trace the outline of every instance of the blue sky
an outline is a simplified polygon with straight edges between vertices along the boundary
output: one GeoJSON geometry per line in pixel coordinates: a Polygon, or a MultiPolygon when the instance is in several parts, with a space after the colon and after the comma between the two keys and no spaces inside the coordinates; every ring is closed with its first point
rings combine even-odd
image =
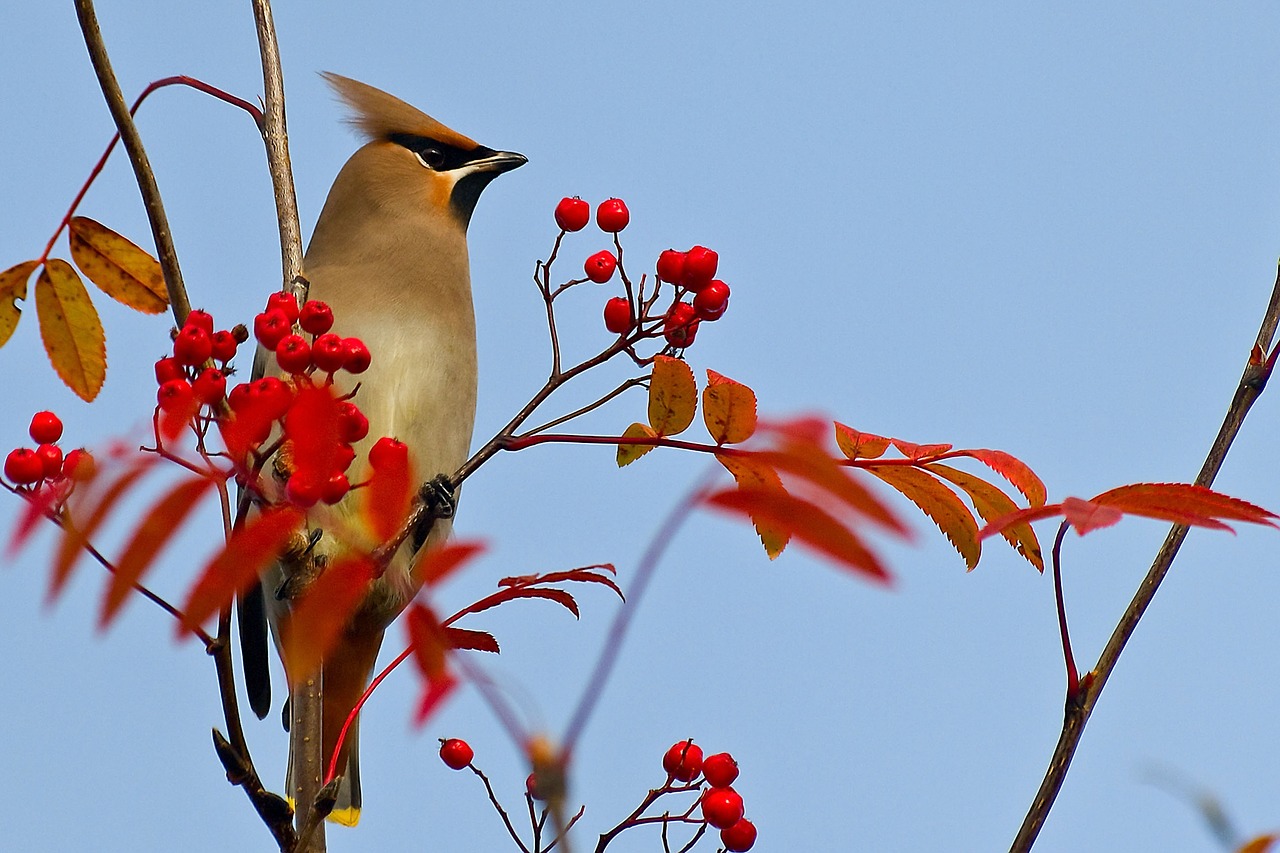
{"type": "MultiPolygon", "coordinates": [[[[561,195],[625,198],[633,214],[624,245],[635,260],[699,242],[717,249],[734,297],[725,320],[702,331],[688,361],[752,385],[769,415],[817,411],[878,434],[1012,451],[1041,473],[1052,497],[1088,496],[1125,482],[1192,479],[1231,396],[1269,295],[1280,245],[1280,71],[1273,60],[1280,10],[1268,3],[812,4],[450,5],[314,2],[277,8],[300,204],[308,233],[332,178],[357,143],[316,71],[333,70],[391,91],[489,146],[523,151],[531,163],[488,189],[470,227],[482,373],[477,442],[496,430],[542,381],[547,364],[541,307],[529,277],[555,235],[550,212],[561,195]]],[[[916,545],[882,545],[898,580],[892,592],[870,586],[794,551],[769,564],[743,525],[698,513],[671,546],[581,748],[573,796],[588,806],[578,847],[623,817],[660,778],[662,751],[685,736],[739,757],[748,815],[762,830],[757,850],[995,850],[1008,848],[1058,735],[1063,681],[1050,582],[1000,546],[971,574],[922,517],[916,545]]],[[[92,627],[104,579],[86,565],[56,607],[44,606],[50,535],[0,571],[0,682],[5,684],[7,844],[20,850],[107,849],[269,849],[269,837],[216,765],[207,730],[220,721],[211,666],[195,644],[175,645],[164,614],[137,601],[104,637],[92,627]]],[[[1214,793],[1245,834],[1276,828],[1276,531],[1242,529],[1237,536],[1194,532],[1106,689],[1038,849],[1219,850],[1190,804],[1147,780],[1154,770],[1214,793]]],[[[700,473],[702,461],[658,452],[620,472],[606,450],[555,447],[499,457],[468,482],[457,529],[491,540],[490,556],[444,590],[442,611],[489,592],[500,576],[613,560],[627,580],[663,512],[700,473]]],[[[159,92],[140,115],[194,301],[226,323],[247,319],[279,281],[274,216],[259,143],[246,116],[191,91],[159,92]]],[[[0,233],[0,268],[37,255],[111,133],[69,4],[24,4],[0,16],[0,196],[9,212],[0,233]]],[[[509,805],[517,806],[525,770],[473,691],[460,694],[420,733],[408,726],[418,684],[408,671],[390,680],[364,721],[365,820],[356,832],[331,832],[332,849],[509,850],[477,780],[445,769],[435,756],[435,737],[465,736],[509,805]]],[[[76,445],[138,435],[153,395],[149,365],[164,351],[168,324],[102,302],[110,365],[103,397],[89,407],[61,388],[42,355],[31,308],[0,358],[9,403],[0,414],[0,442],[22,444],[31,411],[57,409],[76,445]]],[[[251,98],[261,90],[250,12],[148,1],[98,10],[125,92],[182,72],[251,98]]],[[[616,606],[605,593],[582,593],[582,621],[531,601],[472,624],[494,630],[506,651],[487,667],[541,727],[562,728],[616,606]]],[[[1079,660],[1095,659],[1166,531],[1154,522],[1133,521],[1067,545],[1066,596],[1079,660]]],[[[1263,395],[1217,485],[1275,510],[1280,496],[1269,440],[1278,409],[1263,395]]],[[[147,228],[126,162],[113,159],[81,210],[146,243],[147,228]]],[[[210,513],[168,551],[153,583],[176,597],[209,550],[210,513]]],[[[602,345],[601,292],[584,290],[564,319],[580,352],[602,345]]],[[[285,738],[271,720],[249,728],[261,772],[282,781],[285,738]]],[[[585,428],[616,433],[645,411],[638,393],[597,414],[585,428]]],[[[609,850],[659,850],[656,836],[633,830],[609,850]]],[[[567,243],[571,258],[605,247],[588,231],[567,243]]]]}

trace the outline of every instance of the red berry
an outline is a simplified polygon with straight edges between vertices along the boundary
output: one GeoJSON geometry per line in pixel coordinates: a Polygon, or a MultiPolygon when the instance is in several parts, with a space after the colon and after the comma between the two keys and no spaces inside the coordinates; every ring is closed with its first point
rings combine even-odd
{"type": "Polygon", "coordinates": [[[686,347],[693,343],[698,323],[695,310],[691,304],[679,301],[668,310],[664,322],[664,336],[668,343],[677,348],[686,347]]]}
{"type": "Polygon", "coordinates": [[[730,787],[712,787],[703,794],[700,802],[703,815],[709,824],[721,830],[732,826],[742,819],[744,811],[743,801],[740,795],[730,787]]]}
{"type": "Polygon", "coordinates": [[[48,479],[55,478],[61,474],[63,462],[63,452],[56,444],[48,443],[41,443],[35,451],[43,466],[43,478],[48,479]]]}
{"type": "Polygon", "coordinates": [[[321,335],[327,332],[332,328],[334,321],[333,312],[328,304],[321,301],[309,300],[301,308],[298,315],[298,323],[304,331],[314,335],[321,335]]]}
{"type": "Polygon", "coordinates": [[[702,246],[695,246],[687,252],[680,284],[692,292],[698,292],[711,283],[716,273],[718,264],[718,254],[714,251],[702,246]]]}
{"type": "Polygon", "coordinates": [[[693,305],[699,318],[711,322],[720,318],[727,308],[730,292],[728,285],[720,280],[714,279],[706,287],[695,295],[693,305]]]}
{"type": "Polygon", "coordinates": [[[212,315],[202,310],[197,309],[189,312],[184,321],[184,326],[194,326],[203,329],[208,335],[212,336],[214,332],[214,323],[212,315]]]}
{"type": "Polygon", "coordinates": [[[721,841],[729,853],[744,853],[752,848],[757,838],[757,831],[755,826],[748,820],[744,818],[727,828],[721,830],[721,841]]]}
{"type": "Polygon", "coordinates": [[[279,342],[292,332],[292,322],[286,314],[278,309],[273,309],[256,315],[254,325],[254,335],[265,348],[274,351],[279,342]]]}
{"type": "Polygon", "coordinates": [[[18,485],[30,485],[38,482],[44,477],[44,464],[36,451],[28,448],[18,448],[11,451],[6,458],[4,465],[4,474],[9,480],[18,485]]]}
{"type": "Polygon", "coordinates": [[[341,472],[335,472],[322,487],[320,495],[322,502],[331,505],[338,503],[347,493],[350,489],[350,484],[345,474],[341,472]]]}
{"type": "Polygon", "coordinates": [[[596,283],[602,284],[608,281],[613,275],[617,265],[616,257],[608,250],[602,250],[587,258],[584,267],[585,274],[588,279],[596,283]]]}
{"type": "Polygon", "coordinates": [[[322,484],[318,483],[313,477],[305,476],[298,472],[294,472],[289,478],[286,485],[286,495],[289,501],[300,508],[309,508],[319,501],[322,491],[322,484]]]}
{"type": "Polygon", "coordinates": [[[240,383],[233,387],[227,395],[228,403],[233,412],[239,412],[243,411],[245,406],[253,396],[253,392],[249,383],[240,383]]]}
{"type": "Polygon", "coordinates": [[[177,359],[170,355],[155,362],[155,377],[158,385],[162,385],[170,380],[184,378],[184,371],[182,366],[177,359]]]}
{"type": "Polygon", "coordinates": [[[224,363],[230,360],[235,356],[238,344],[233,332],[226,330],[221,330],[213,333],[211,338],[212,346],[212,358],[224,363]]]}
{"type": "Polygon", "coordinates": [[[683,782],[690,782],[698,776],[701,771],[703,760],[702,749],[691,741],[681,741],[671,746],[665,754],[663,760],[663,768],[672,777],[683,782]]]}
{"type": "Polygon", "coordinates": [[[226,378],[223,372],[214,368],[204,368],[192,383],[192,387],[196,398],[202,403],[208,405],[213,405],[217,403],[224,397],[226,390],[226,378]]]}
{"type": "Polygon", "coordinates": [[[444,763],[451,769],[458,770],[466,768],[472,761],[474,757],[474,752],[467,742],[456,738],[441,740],[440,755],[444,763]]]}
{"type": "Polygon", "coordinates": [[[291,292],[275,292],[268,298],[265,311],[280,310],[287,318],[291,324],[299,318],[300,310],[297,302],[291,292]]]}
{"type": "Polygon", "coordinates": [[[171,414],[181,414],[185,415],[193,413],[195,398],[191,384],[184,379],[175,379],[164,383],[157,391],[157,401],[161,410],[171,414]]]}
{"type": "Polygon", "coordinates": [[[686,253],[671,249],[660,252],[656,266],[657,277],[662,281],[674,284],[679,284],[683,278],[686,259],[686,253]]]}
{"type": "Polygon", "coordinates": [[[283,371],[293,374],[302,374],[312,365],[312,353],[310,344],[301,335],[291,334],[280,340],[275,349],[277,362],[283,371]]]}
{"type": "Polygon", "coordinates": [[[345,362],[346,354],[342,338],[332,333],[319,334],[311,348],[311,356],[317,368],[326,373],[332,373],[342,368],[345,362]]]}
{"type": "Polygon", "coordinates": [[[598,206],[596,214],[597,225],[605,232],[616,233],[625,229],[629,222],[629,212],[624,202],[617,198],[612,198],[603,202],[598,206]]]}
{"type": "Polygon", "coordinates": [[[370,466],[376,471],[385,471],[406,470],[408,465],[408,446],[399,440],[389,437],[383,437],[378,439],[370,450],[368,455],[370,466]]]}
{"type": "Polygon", "coordinates": [[[340,443],[335,451],[334,466],[337,471],[347,471],[357,455],[350,444],[340,443]]]}
{"type": "Polygon", "coordinates": [[[34,414],[29,427],[29,434],[33,441],[40,443],[55,443],[61,438],[63,431],[63,424],[60,419],[55,413],[48,411],[42,411],[34,414]]]}
{"type": "Polygon", "coordinates": [[[359,374],[368,369],[371,363],[371,354],[366,345],[359,338],[347,338],[342,341],[345,355],[343,367],[348,373],[359,374]]]}
{"type": "Polygon", "coordinates": [[[96,463],[92,456],[86,449],[74,449],[65,455],[62,467],[62,476],[77,482],[87,481],[92,478],[96,470],[96,463]]]}
{"type": "Polygon", "coordinates": [[[720,788],[727,788],[735,781],[739,774],[739,769],[737,763],[729,753],[718,753],[705,757],[702,770],[707,782],[713,787],[720,788]]]}
{"type": "Polygon", "coordinates": [[[529,797],[536,800],[542,800],[545,798],[540,795],[537,785],[536,773],[531,772],[526,779],[526,791],[529,797]]]}
{"type": "Polygon", "coordinates": [[[357,442],[366,437],[369,431],[369,422],[367,418],[354,403],[348,400],[340,402],[338,407],[339,415],[339,433],[341,440],[349,444],[357,442]]]}
{"type": "Polygon", "coordinates": [[[628,333],[635,327],[629,300],[624,297],[614,297],[607,301],[604,310],[604,322],[607,330],[621,336],[628,333]]]}
{"type": "Polygon", "coordinates": [[[277,377],[264,377],[251,383],[249,389],[251,397],[263,401],[264,409],[267,420],[272,421],[277,420],[285,415],[292,403],[293,393],[289,386],[277,377]]]}
{"type": "Polygon", "coordinates": [[[188,366],[196,366],[202,364],[209,359],[212,353],[212,343],[211,334],[199,326],[185,325],[179,332],[173,343],[174,358],[181,364],[188,366]]]}
{"type": "Polygon", "coordinates": [[[557,224],[563,231],[572,232],[578,231],[585,227],[590,218],[590,204],[576,196],[571,198],[563,198],[557,205],[555,211],[555,220],[557,224]]]}

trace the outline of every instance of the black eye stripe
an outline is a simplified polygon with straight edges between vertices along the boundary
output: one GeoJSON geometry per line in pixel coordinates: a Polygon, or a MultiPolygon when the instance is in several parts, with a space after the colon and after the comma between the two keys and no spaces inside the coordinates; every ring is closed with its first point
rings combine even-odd
{"type": "Polygon", "coordinates": [[[408,134],[391,134],[388,140],[413,152],[424,167],[441,172],[457,169],[476,157],[477,151],[465,152],[453,146],[424,137],[408,134]]]}

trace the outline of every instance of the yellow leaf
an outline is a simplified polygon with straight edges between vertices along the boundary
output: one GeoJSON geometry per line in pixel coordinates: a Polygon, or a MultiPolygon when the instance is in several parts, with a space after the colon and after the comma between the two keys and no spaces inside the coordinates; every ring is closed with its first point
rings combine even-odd
{"type": "Polygon", "coordinates": [[[85,217],[74,217],[69,224],[71,257],[84,275],[111,297],[128,306],[145,314],[157,314],[166,310],[169,303],[167,290],[160,264],[148,253],[124,237],[95,221],[85,217]]]}
{"type": "Polygon", "coordinates": [[[33,260],[18,264],[0,273],[0,346],[4,345],[14,332],[22,311],[17,306],[15,300],[25,300],[27,295],[27,283],[32,272],[39,266],[39,262],[33,260]]]}
{"type": "MultiPolygon", "coordinates": [[[[970,473],[939,463],[931,463],[925,466],[931,472],[951,482],[966,492],[978,513],[984,521],[991,522],[1017,511],[1019,507],[1000,488],[970,473]]],[[[1024,523],[1003,529],[1000,534],[1026,559],[1042,573],[1044,567],[1042,554],[1038,540],[1030,524],[1024,523]]]]}
{"type": "Polygon", "coordinates": [[[650,384],[648,415],[650,425],[658,436],[676,436],[689,427],[695,415],[697,403],[697,387],[691,368],[682,360],[658,354],[655,358],[650,384]]]}
{"type": "MultiPolygon", "coordinates": [[[[619,444],[617,450],[617,467],[624,467],[654,449],[656,445],[646,444],[619,444]]],[[[623,434],[623,438],[652,438],[657,435],[649,426],[639,423],[633,423],[623,434]]]]}
{"type": "Polygon", "coordinates": [[[716,444],[733,444],[745,441],[754,433],[757,423],[757,399],[751,388],[708,369],[708,383],[703,392],[703,417],[709,433],[716,444]]]}
{"type": "MultiPolygon", "coordinates": [[[[717,453],[716,458],[733,476],[740,489],[755,492],[768,488],[784,491],[780,477],[772,467],[752,457],[730,455],[717,453]]],[[[769,558],[774,559],[782,553],[789,541],[791,534],[789,529],[753,516],[753,523],[769,558]]]]}
{"type": "Polygon", "coordinates": [[[80,278],[66,261],[51,258],[45,265],[38,278],[36,288],[36,305],[43,341],[51,362],[64,383],[85,401],[92,401],[100,391],[104,381],[106,368],[105,335],[97,313],[80,278]]]}
{"type": "Polygon", "coordinates": [[[867,470],[898,491],[925,513],[940,529],[966,562],[967,568],[971,570],[977,565],[981,552],[976,521],[960,499],[951,490],[929,473],[913,467],[881,465],[867,470]]]}

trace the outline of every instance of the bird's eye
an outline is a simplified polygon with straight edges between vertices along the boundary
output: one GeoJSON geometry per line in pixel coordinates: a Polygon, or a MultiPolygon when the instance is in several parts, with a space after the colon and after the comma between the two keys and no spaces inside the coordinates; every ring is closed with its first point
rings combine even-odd
{"type": "Polygon", "coordinates": [[[428,146],[417,151],[418,158],[422,162],[424,166],[433,170],[438,170],[444,165],[446,157],[443,151],[435,147],[428,146]]]}

